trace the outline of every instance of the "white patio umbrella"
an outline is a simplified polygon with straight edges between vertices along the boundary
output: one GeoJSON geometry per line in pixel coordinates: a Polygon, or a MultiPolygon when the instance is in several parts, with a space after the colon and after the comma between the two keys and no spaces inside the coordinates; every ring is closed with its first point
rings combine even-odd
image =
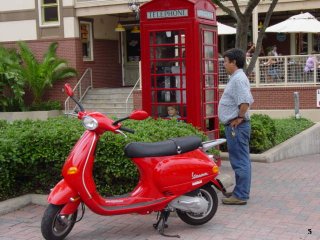
{"type": "Polygon", "coordinates": [[[274,25],[267,28],[266,27],[266,32],[288,33],[319,33],[320,31],[320,21],[317,20],[314,16],[307,12],[306,13],[302,13],[297,15],[295,15],[284,21],[274,25]]]}
{"type": "Polygon", "coordinates": [[[217,22],[218,30],[218,35],[227,35],[236,34],[236,29],[227,25],[223,24],[219,22],[217,22]]]}

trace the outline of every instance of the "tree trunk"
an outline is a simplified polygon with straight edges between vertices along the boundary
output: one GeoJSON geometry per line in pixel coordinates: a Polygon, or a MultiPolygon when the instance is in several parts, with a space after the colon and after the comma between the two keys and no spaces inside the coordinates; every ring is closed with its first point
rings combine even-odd
{"type": "Polygon", "coordinates": [[[250,17],[242,17],[244,18],[239,18],[239,20],[237,23],[237,31],[235,47],[238,48],[239,48],[246,52],[247,48],[248,34],[249,25],[250,17]]]}
{"type": "Polygon", "coordinates": [[[259,32],[255,51],[251,59],[249,66],[247,66],[246,73],[248,75],[252,72],[255,66],[257,60],[260,54],[262,46],[262,41],[265,34],[265,31],[267,27],[268,26],[274,9],[278,2],[278,0],[272,0],[272,2],[266,14],[266,16],[263,25],[259,32]]]}

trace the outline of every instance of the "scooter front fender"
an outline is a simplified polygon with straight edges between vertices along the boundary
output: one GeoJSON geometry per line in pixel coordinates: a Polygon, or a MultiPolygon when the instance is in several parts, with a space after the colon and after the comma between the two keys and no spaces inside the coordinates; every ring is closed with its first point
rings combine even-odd
{"type": "Polygon", "coordinates": [[[75,191],[71,189],[65,181],[63,178],[52,190],[48,197],[48,202],[55,205],[64,205],[68,203],[69,203],[71,198],[76,199],[80,196],[75,191]]]}

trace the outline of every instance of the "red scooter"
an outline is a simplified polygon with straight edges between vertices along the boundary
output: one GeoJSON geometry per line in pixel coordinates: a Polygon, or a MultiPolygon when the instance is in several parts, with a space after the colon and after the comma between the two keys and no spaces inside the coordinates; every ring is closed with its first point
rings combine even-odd
{"type": "Polygon", "coordinates": [[[215,188],[225,193],[226,191],[221,182],[217,179],[219,169],[212,156],[206,154],[206,151],[215,146],[225,142],[225,139],[221,139],[203,142],[196,136],[175,138],[166,141],[153,143],[134,142],[127,145],[124,150],[127,157],[131,158],[138,168],[140,176],[139,182],[133,191],[125,195],[121,196],[104,198],[97,192],[95,183],[92,175],[96,147],[100,136],[107,131],[124,134],[124,131],[132,133],[135,131],[121,126],[121,122],[127,119],[142,120],[148,117],[147,113],[143,111],[135,111],[128,117],[114,121],[99,112],[86,113],[83,107],[75,98],[71,88],[67,83],[64,90],[76,103],[80,110],[77,114],[83,125],[87,129],[73,148],[64,165],[62,171],[63,179],[52,190],[48,198],[49,204],[42,218],[41,229],[43,237],[48,240],[61,240],[67,236],[76,222],[81,220],[86,206],[94,212],[101,215],[115,215],[132,213],[147,214],[158,211],[158,218],[154,226],[162,235],[167,236],[164,232],[170,212],[176,211],[178,216],[185,222],[192,225],[201,225],[212,219],[216,212],[218,204],[217,194],[215,188]],[[82,215],[80,220],[77,219],[78,208],[81,203],[82,209],[82,215]]]}

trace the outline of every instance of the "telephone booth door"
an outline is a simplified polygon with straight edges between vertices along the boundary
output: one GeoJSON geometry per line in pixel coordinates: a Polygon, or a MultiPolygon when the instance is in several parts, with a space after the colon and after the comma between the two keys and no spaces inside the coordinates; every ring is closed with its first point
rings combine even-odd
{"type": "Polygon", "coordinates": [[[142,99],[143,107],[153,118],[175,118],[179,121],[183,121],[190,123],[204,131],[211,138],[218,138],[218,131],[219,125],[217,116],[218,94],[218,63],[217,40],[217,29],[215,13],[215,8],[210,0],[153,0],[141,6],[141,19],[140,23],[141,31],[142,82],[142,99]],[[175,109],[174,117],[170,110],[175,109]]]}
{"type": "Polygon", "coordinates": [[[202,68],[201,75],[201,105],[202,107],[200,117],[201,115],[201,127],[211,139],[219,137],[219,130],[218,107],[219,96],[218,81],[218,57],[217,59],[218,49],[217,43],[218,39],[217,36],[217,32],[215,28],[205,25],[200,25],[201,53],[201,62],[202,68]]]}
{"type": "Polygon", "coordinates": [[[170,118],[168,112],[168,108],[174,108],[176,111],[176,116],[173,116],[181,120],[187,120],[187,110],[186,105],[187,101],[186,90],[186,65],[185,52],[186,48],[185,41],[185,30],[171,30],[157,30],[149,32],[149,42],[150,62],[149,60],[150,68],[151,93],[152,98],[150,106],[151,107],[150,111],[152,116],[166,118],[170,118]]]}

